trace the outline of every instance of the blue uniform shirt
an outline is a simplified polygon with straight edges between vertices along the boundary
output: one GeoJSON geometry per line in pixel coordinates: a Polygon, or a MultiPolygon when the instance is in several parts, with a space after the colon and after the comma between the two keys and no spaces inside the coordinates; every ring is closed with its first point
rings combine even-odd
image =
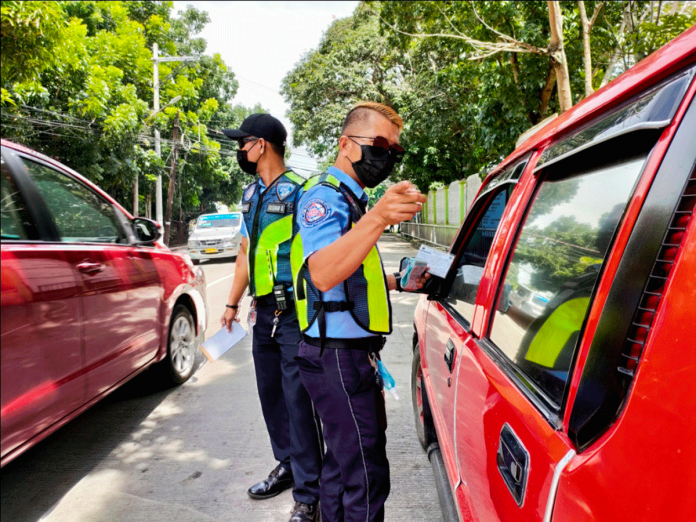
{"type": "MultiPolygon", "coordinates": [[[[302,240],[305,261],[311,255],[337,240],[343,235],[343,231],[348,225],[350,217],[350,209],[342,194],[333,188],[317,184],[301,196],[297,214],[297,219],[302,240]]],[[[368,337],[374,335],[361,328],[355,321],[349,311],[326,313],[326,337],[339,339],[368,337]]],[[[366,205],[369,197],[355,180],[334,166],[328,168],[327,172],[334,176],[344,184],[366,205]]],[[[346,301],[343,281],[336,286],[322,294],[322,301],[346,301]]],[[[311,337],[320,338],[318,323],[316,319],[306,334],[311,337]]]]}
{"type": "MultiPolygon", "coordinates": [[[[245,220],[243,219],[242,218],[242,222],[241,231],[242,237],[249,239],[249,233],[247,229],[245,220]]],[[[266,189],[266,187],[263,181],[260,176],[259,176],[256,182],[254,183],[258,184],[260,193],[263,193],[266,189]]]]}

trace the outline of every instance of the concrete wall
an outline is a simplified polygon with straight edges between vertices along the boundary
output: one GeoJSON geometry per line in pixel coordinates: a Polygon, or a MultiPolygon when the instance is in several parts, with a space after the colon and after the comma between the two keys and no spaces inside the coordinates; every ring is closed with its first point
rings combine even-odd
{"type": "Polygon", "coordinates": [[[447,186],[434,191],[429,192],[425,211],[422,216],[422,223],[426,223],[459,226],[468,212],[475,199],[477,193],[481,186],[481,179],[476,175],[472,175],[464,180],[456,181],[447,186]]]}

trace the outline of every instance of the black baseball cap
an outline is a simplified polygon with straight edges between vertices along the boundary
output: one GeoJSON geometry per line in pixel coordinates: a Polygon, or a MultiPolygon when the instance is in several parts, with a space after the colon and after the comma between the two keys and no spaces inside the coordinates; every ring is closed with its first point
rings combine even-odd
{"type": "Polygon", "coordinates": [[[282,147],[286,146],[287,131],[281,122],[277,119],[269,114],[263,113],[258,113],[249,116],[243,121],[239,129],[223,129],[222,132],[230,138],[238,140],[245,137],[250,136],[258,137],[282,147]]]}

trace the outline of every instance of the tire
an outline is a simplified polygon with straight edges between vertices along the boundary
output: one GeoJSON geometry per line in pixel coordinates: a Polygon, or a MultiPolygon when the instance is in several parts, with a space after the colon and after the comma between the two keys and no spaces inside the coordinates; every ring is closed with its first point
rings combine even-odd
{"type": "Polygon", "coordinates": [[[193,373],[197,351],[196,326],[192,314],[186,306],[180,304],[175,306],[170,323],[167,342],[167,353],[165,358],[159,363],[162,375],[166,380],[174,384],[181,384],[187,381],[193,373]]]}
{"type": "Polygon", "coordinates": [[[416,341],[413,353],[412,374],[411,385],[414,416],[417,436],[420,443],[425,451],[431,444],[437,440],[427,395],[424,385],[422,370],[420,350],[416,341]]]}

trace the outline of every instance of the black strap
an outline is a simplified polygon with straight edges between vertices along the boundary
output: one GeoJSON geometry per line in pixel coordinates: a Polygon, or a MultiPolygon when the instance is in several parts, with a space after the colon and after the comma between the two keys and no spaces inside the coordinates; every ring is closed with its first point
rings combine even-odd
{"type": "Polygon", "coordinates": [[[313,309],[316,310],[323,308],[325,312],[340,312],[353,310],[355,306],[355,302],[339,301],[315,301],[313,305],[313,309]]]}
{"type": "Polygon", "coordinates": [[[385,336],[373,336],[361,338],[346,339],[324,338],[323,340],[311,337],[303,333],[303,341],[310,345],[322,348],[321,354],[324,348],[335,349],[350,349],[377,353],[382,349],[386,341],[385,336]]]}

